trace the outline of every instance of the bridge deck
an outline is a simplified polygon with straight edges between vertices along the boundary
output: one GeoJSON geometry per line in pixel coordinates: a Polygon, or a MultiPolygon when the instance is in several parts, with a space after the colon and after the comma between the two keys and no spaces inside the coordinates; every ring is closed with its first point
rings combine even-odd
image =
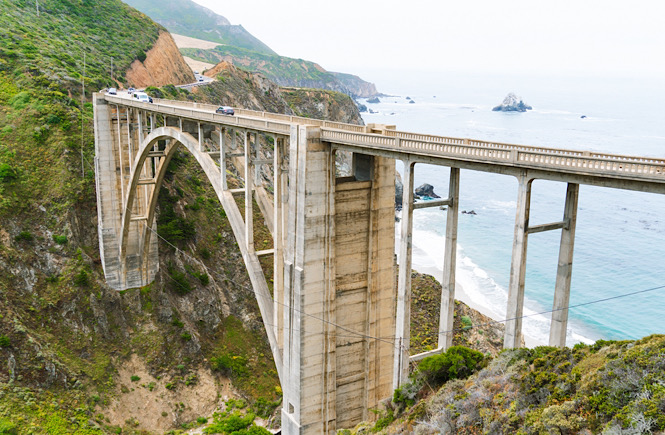
{"type": "Polygon", "coordinates": [[[416,161],[488,172],[496,172],[517,176],[527,170],[537,178],[633,190],[665,193],[665,159],[636,156],[610,154],[576,150],[539,147],[492,142],[474,139],[458,138],[406,132],[390,129],[377,130],[369,126],[362,126],[265,112],[237,109],[235,117],[213,113],[217,106],[205,104],[156,99],[154,104],[140,102],[116,96],[104,96],[108,102],[144,109],[151,112],[175,116],[191,120],[288,136],[292,124],[302,124],[320,126],[322,140],[333,143],[340,147],[367,154],[382,155],[398,159],[416,161]]]}

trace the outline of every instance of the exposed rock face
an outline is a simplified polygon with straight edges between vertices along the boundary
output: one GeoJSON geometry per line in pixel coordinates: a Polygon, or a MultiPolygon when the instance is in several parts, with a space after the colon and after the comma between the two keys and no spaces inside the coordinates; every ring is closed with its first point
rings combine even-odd
{"type": "Polygon", "coordinates": [[[212,68],[204,72],[205,76],[218,79],[209,85],[195,88],[191,91],[201,97],[199,101],[244,108],[252,110],[267,111],[289,114],[294,113],[282,96],[279,86],[262,75],[253,73],[239,69],[229,62],[220,62],[212,68]]]}
{"type": "Polygon", "coordinates": [[[143,88],[149,86],[163,86],[169,84],[180,84],[191,83],[196,80],[191,70],[180,53],[171,35],[167,32],[161,32],[159,37],[154,45],[146,54],[146,59],[142,62],[137,59],[131,64],[130,69],[126,72],[126,76],[128,84],[135,87],[143,88]]]}
{"type": "Polygon", "coordinates": [[[378,92],[374,83],[368,82],[355,75],[335,72],[329,72],[340,81],[345,88],[343,92],[348,94],[355,98],[366,98],[378,95],[378,92]]]}
{"type": "Polygon", "coordinates": [[[380,103],[380,99],[378,97],[374,97],[367,100],[367,103],[374,104],[380,103]]]}
{"type": "Polygon", "coordinates": [[[297,115],[307,114],[309,116],[321,119],[328,119],[353,124],[364,125],[357,106],[348,95],[338,92],[318,89],[282,88],[282,96],[297,115]]]}
{"type": "Polygon", "coordinates": [[[528,110],[532,110],[532,106],[529,105],[524,102],[521,97],[516,96],[514,93],[509,93],[504,99],[501,105],[497,106],[492,109],[494,111],[501,111],[508,112],[512,111],[521,112],[525,112],[528,110]]]}
{"type": "Polygon", "coordinates": [[[429,184],[425,183],[415,189],[415,195],[419,197],[440,198],[435,192],[434,194],[433,186],[429,184]]]}

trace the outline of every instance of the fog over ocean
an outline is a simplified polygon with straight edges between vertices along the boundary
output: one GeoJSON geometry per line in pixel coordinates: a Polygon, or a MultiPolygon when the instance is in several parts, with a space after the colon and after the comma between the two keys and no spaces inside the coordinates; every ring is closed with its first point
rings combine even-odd
{"type": "MultiPolygon", "coordinates": [[[[378,104],[364,103],[378,114],[363,113],[365,123],[395,124],[398,130],[529,145],[665,158],[665,83],[656,79],[523,76],[440,73],[391,73],[386,71],[364,77],[376,82],[379,91],[393,96],[381,97],[378,104]],[[525,113],[491,112],[509,92],[514,92],[534,109],[525,113]],[[416,103],[410,104],[407,95],[416,103]]],[[[570,305],[573,305],[665,285],[665,195],[602,188],[582,185],[580,189],[570,305]]],[[[505,314],[517,193],[517,179],[509,176],[461,170],[460,210],[475,211],[477,215],[459,214],[457,279],[472,300],[492,312],[494,318],[504,318],[505,314]]],[[[665,289],[571,309],[567,344],[598,339],[632,339],[655,333],[665,333],[665,289]]],[[[555,282],[560,230],[529,235],[527,261],[525,314],[551,310],[555,282]]],[[[435,208],[415,211],[413,268],[442,268],[446,213],[435,208]]],[[[566,184],[538,180],[533,183],[530,224],[534,225],[562,220],[566,184]]],[[[447,196],[448,168],[416,164],[415,185],[430,183],[441,197],[447,196]]],[[[547,343],[550,313],[525,319],[524,334],[547,343]]]]}

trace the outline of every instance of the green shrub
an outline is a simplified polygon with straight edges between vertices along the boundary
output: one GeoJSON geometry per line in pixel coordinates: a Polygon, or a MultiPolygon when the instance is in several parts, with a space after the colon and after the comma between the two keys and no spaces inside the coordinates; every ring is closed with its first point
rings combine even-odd
{"type": "Polygon", "coordinates": [[[182,339],[186,341],[190,341],[192,337],[190,333],[184,332],[180,335],[182,339]]]}
{"type": "Polygon", "coordinates": [[[68,241],[67,236],[63,235],[53,235],[53,239],[57,244],[62,245],[67,244],[68,241]]]}
{"type": "Polygon", "coordinates": [[[243,416],[239,411],[229,415],[216,413],[213,417],[215,422],[202,431],[207,434],[221,433],[225,434],[244,435],[267,435],[271,433],[264,428],[253,424],[255,416],[251,413],[243,416]]]}
{"type": "Polygon", "coordinates": [[[4,418],[0,418],[0,435],[15,435],[18,433],[17,429],[16,424],[4,418]]]}
{"type": "Polygon", "coordinates": [[[17,174],[15,170],[7,163],[0,163],[0,181],[4,181],[2,182],[14,180],[17,178],[17,174]]]}
{"type": "Polygon", "coordinates": [[[280,404],[282,399],[280,399],[273,401],[260,396],[254,403],[251,408],[254,413],[260,417],[265,419],[269,418],[280,404]]]}
{"type": "Polygon", "coordinates": [[[172,322],[171,322],[173,326],[177,326],[175,327],[182,328],[184,325],[184,323],[178,319],[177,318],[173,318],[172,322]]]}
{"type": "Polygon", "coordinates": [[[460,320],[461,320],[462,325],[462,329],[465,331],[470,329],[474,326],[473,325],[471,318],[468,316],[462,316],[460,320]]]}
{"type": "Polygon", "coordinates": [[[5,335],[0,335],[0,348],[5,348],[10,346],[11,345],[9,337],[5,335]]]}
{"type": "Polygon", "coordinates": [[[208,421],[208,419],[204,417],[198,417],[196,421],[197,421],[197,423],[201,425],[207,423],[208,421]]]}
{"type": "Polygon", "coordinates": [[[191,285],[187,279],[186,274],[182,272],[177,270],[173,267],[169,266],[167,270],[168,275],[172,281],[172,287],[175,292],[181,295],[184,295],[190,292],[192,289],[191,285]]]}
{"type": "Polygon", "coordinates": [[[29,242],[33,240],[34,236],[28,231],[21,231],[15,238],[16,241],[24,241],[29,242]]]}
{"type": "Polygon", "coordinates": [[[417,378],[412,378],[407,382],[399,387],[394,391],[392,400],[394,404],[396,404],[399,411],[411,406],[415,403],[416,396],[422,387],[422,380],[417,378]]]}
{"type": "Polygon", "coordinates": [[[13,109],[18,111],[23,109],[29,104],[31,100],[31,96],[26,90],[15,95],[9,100],[9,104],[11,105],[13,109]]]}
{"type": "Polygon", "coordinates": [[[208,248],[204,248],[199,251],[200,256],[205,260],[210,259],[212,254],[208,248]]]}
{"type": "Polygon", "coordinates": [[[203,286],[204,286],[208,285],[209,281],[209,276],[205,273],[198,273],[196,276],[199,280],[203,286]]]}
{"type": "Polygon", "coordinates": [[[133,382],[137,382],[141,379],[140,377],[136,375],[132,375],[130,378],[131,381],[133,382]]]}
{"type": "Polygon", "coordinates": [[[422,360],[418,367],[420,373],[429,381],[439,385],[451,379],[465,378],[484,366],[485,358],[482,353],[462,346],[452,346],[445,353],[428,357],[422,360]]]}
{"type": "Polygon", "coordinates": [[[246,357],[238,355],[232,355],[228,353],[224,353],[217,357],[211,357],[211,365],[213,369],[221,372],[228,376],[240,377],[248,374],[247,366],[248,360],[246,357]]]}
{"type": "Polygon", "coordinates": [[[74,284],[80,287],[87,287],[89,284],[89,277],[88,273],[84,270],[82,270],[77,274],[75,275],[73,280],[74,284]]]}
{"type": "Polygon", "coordinates": [[[377,420],[371,432],[378,432],[384,429],[394,421],[395,417],[392,409],[388,409],[386,413],[377,420]]]}

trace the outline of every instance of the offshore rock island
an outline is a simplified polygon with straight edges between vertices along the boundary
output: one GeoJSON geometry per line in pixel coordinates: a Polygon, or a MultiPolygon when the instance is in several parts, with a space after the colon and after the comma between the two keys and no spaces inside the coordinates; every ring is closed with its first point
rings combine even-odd
{"type": "Polygon", "coordinates": [[[517,96],[511,92],[504,99],[501,105],[495,106],[491,111],[514,112],[525,112],[528,110],[532,110],[532,106],[525,103],[522,98],[517,96]]]}

